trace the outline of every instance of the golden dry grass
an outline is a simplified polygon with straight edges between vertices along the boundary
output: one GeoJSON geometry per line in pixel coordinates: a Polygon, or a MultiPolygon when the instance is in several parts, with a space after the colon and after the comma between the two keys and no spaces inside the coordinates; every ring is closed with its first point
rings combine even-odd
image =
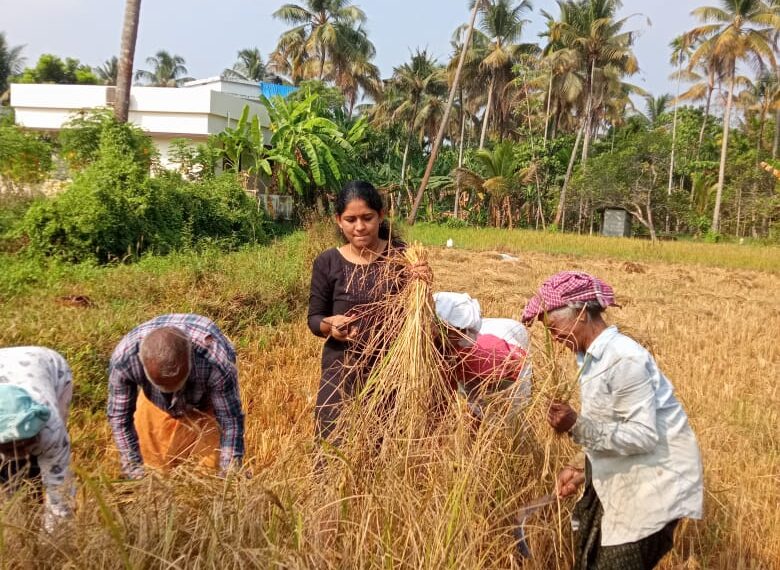
{"type": "MultiPolygon", "coordinates": [[[[76,519],[66,536],[40,538],[28,504],[19,497],[3,504],[0,567],[151,568],[279,567],[288,568],[515,568],[508,517],[515,506],[552,488],[555,470],[574,450],[564,439],[553,437],[543,420],[541,400],[550,386],[537,384],[537,399],[518,454],[504,453],[513,445],[507,433],[482,433],[470,449],[420,462],[418,482],[411,486],[404,471],[357,469],[354,477],[324,479],[313,474],[313,416],[321,341],[309,333],[301,316],[288,324],[262,325],[245,318],[236,323],[223,306],[217,322],[226,318],[239,350],[242,396],[247,412],[247,458],[255,477],[224,482],[185,470],[166,478],[151,477],[140,483],[116,482],[116,460],[102,411],[77,410],[72,429],[74,460],[81,478],[76,519]],[[528,465],[539,466],[539,473],[528,472],[528,465]]],[[[780,525],[778,481],[778,331],[780,327],[780,286],[775,275],[755,271],[575,258],[527,252],[517,261],[500,261],[496,252],[430,251],[436,290],[465,290],[479,299],[487,316],[519,317],[526,299],[545,277],[559,270],[577,268],[598,274],[614,286],[623,308],[609,311],[610,319],[651,348],[684,403],[702,447],[707,488],[705,521],[684,526],[674,553],[664,561],[662,568],[773,568],[780,557],[780,525]]],[[[30,342],[36,333],[52,346],[73,345],[74,333],[90,340],[79,349],[101,363],[119,335],[115,327],[101,328],[101,322],[113,317],[97,291],[91,292],[99,306],[61,309],[51,297],[27,309],[14,306],[12,323],[25,331],[4,329],[0,339],[30,342]],[[36,322],[22,325],[23,316],[36,309],[36,322]],[[96,338],[89,327],[103,331],[96,338]]],[[[566,513],[572,504],[540,514],[529,529],[536,558],[526,568],[567,568],[569,552],[566,513]]],[[[147,311],[207,307],[197,287],[172,289],[149,282],[163,303],[143,297],[145,287],[135,283],[127,294],[147,311]]],[[[551,367],[542,346],[541,330],[534,330],[535,365],[540,382],[551,367]]],[[[572,356],[561,352],[559,362],[573,380],[572,356]]],[[[124,307],[119,314],[124,323],[135,310],[124,307]]],[[[221,299],[225,298],[213,282],[209,293],[221,299]]]]}
{"type": "MultiPolygon", "coordinates": [[[[688,413],[702,450],[705,470],[705,521],[687,527],[679,538],[677,549],[664,566],[670,568],[686,563],[698,568],[776,568],[780,559],[780,432],[778,428],[780,396],[776,379],[780,369],[780,283],[775,275],[754,271],[649,263],[631,263],[609,260],[589,260],[529,253],[521,255],[518,261],[500,261],[497,252],[473,253],[438,249],[432,259],[437,278],[437,288],[466,291],[480,299],[485,315],[519,317],[528,294],[548,275],[563,269],[578,269],[597,274],[614,286],[621,308],[608,311],[609,319],[651,349],[663,371],[672,381],[688,413]]],[[[537,324],[533,334],[538,341],[541,332],[537,324]]]]}

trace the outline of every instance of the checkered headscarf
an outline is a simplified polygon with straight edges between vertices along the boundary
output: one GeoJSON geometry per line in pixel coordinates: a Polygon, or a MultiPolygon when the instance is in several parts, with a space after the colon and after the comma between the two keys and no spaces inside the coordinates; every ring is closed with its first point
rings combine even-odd
{"type": "Polygon", "coordinates": [[[523,312],[522,319],[525,324],[531,323],[545,313],[567,306],[572,303],[598,302],[601,307],[605,308],[616,304],[612,287],[600,279],[586,273],[573,271],[564,271],[556,274],[546,280],[535,295],[530,299],[523,312]]]}

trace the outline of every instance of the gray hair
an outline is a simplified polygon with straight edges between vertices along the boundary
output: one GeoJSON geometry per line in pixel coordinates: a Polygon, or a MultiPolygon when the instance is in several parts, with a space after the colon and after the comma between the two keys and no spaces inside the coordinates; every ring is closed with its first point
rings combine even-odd
{"type": "Polygon", "coordinates": [[[191,369],[192,350],[190,341],[186,334],[178,328],[168,326],[155,329],[142,339],[139,349],[139,358],[146,374],[147,362],[155,362],[160,373],[161,379],[177,377],[182,371],[182,362],[186,362],[187,370],[191,369]]]}
{"type": "Polygon", "coordinates": [[[565,319],[573,321],[577,319],[583,312],[587,315],[588,319],[601,314],[605,309],[596,301],[578,302],[569,302],[566,306],[550,311],[550,314],[562,315],[565,319]]]}

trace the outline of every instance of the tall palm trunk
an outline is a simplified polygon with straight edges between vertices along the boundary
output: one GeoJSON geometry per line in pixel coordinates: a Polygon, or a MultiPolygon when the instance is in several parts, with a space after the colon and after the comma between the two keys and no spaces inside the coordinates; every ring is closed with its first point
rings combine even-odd
{"type": "Polygon", "coordinates": [[[438,133],[433,146],[426,169],[415,199],[412,210],[407,219],[408,224],[413,225],[416,219],[417,213],[425,190],[431,175],[432,171],[446,128],[459,84],[466,54],[469,48],[477,14],[481,5],[481,0],[476,0],[474,5],[455,75],[450,91],[449,97],[438,133]]]}
{"type": "Polygon", "coordinates": [[[318,76],[319,81],[323,81],[324,77],[324,68],[326,60],[327,55],[324,46],[320,46],[319,69],[319,78],[318,76]]]}
{"type": "Polygon", "coordinates": [[[702,125],[700,130],[696,153],[697,160],[700,156],[700,152],[710,112],[712,95],[714,91],[714,79],[711,71],[708,83],[707,95],[704,116],[702,121],[702,125]]]}
{"type": "Polygon", "coordinates": [[[546,106],[545,122],[543,144],[543,148],[546,149],[546,145],[548,136],[548,132],[550,116],[552,93],[553,73],[551,67],[550,74],[546,106]]]}
{"type": "Polygon", "coordinates": [[[761,150],[763,141],[766,122],[767,116],[768,111],[766,105],[762,105],[760,116],[759,125],[759,132],[758,132],[756,149],[759,153],[761,150]]]}
{"type": "MultiPolygon", "coordinates": [[[[458,160],[458,169],[461,169],[463,165],[464,143],[466,122],[465,121],[465,110],[463,106],[463,90],[461,86],[459,90],[460,108],[460,117],[461,121],[458,160]]],[[[458,220],[459,214],[460,186],[460,176],[456,176],[456,184],[454,208],[454,218],[458,220]]]]}
{"type": "MultiPolygon", "coordinates": [[[[527,120],[529,132],[529,138],[532,154],[532,162],[531,166],[534,170],[536,193],[538,204],[538,211],[537,224],[540,217],[543,228],[546,230],[543,209],[542,211],[540,182],[537,165],[537,158],[535,150],[535,141],[533,131],[532,116],[532,112],[528,90],[528,83],[526,74],[523,71],[523,81],[527,114],[527,120]]],[[[546,135],[546,124],[545,126],[545,137],[546,135]]]]}
{"type": "Polygon", "coordinates": [[[492,76],[489,85],[488,98],[486,108],[483,119],[483,123],[481,132],[479,148],[480,150],[484,148],[485,141],[492,105],[494,85],[494,79],[492,76]]]}
{"type": "Polygon", "coordinates": [[[590,82],[586,107],[586,111],[585,115],[586,125],[584,133],[584,139],[582,155],[582,165],[586,164],[589,155],[590,143],[592,132],[593,99],[593,89],[595,73],[595,61],[591,62],[590,78],[590,82]]]}
{"type": "Polygon", "coordinates": [[[574,145],[567,169],[564,181],[562,186],[556,213],[553,224],[560,227],[561,221],[563,217],[563,213],[565,208],[565,202],[568,185],[570,181],[579,146],[585,127],[585,119],[583,118],[582,124],[578,130],[574,145]]]}
{"type": "Polygon", "coordinates": [[[114,111],[117,121],[124,123],[128,120],[130,97],[130,91],[132,83],[133,66],[139,21],[141,0],[126,0],[121,40],[120,54],[118,64],[116,88],[116,98],[114,111]]]}
{"type": "Polygon", "coordinates": [[[716,194],[716,198],[712,221],[712,231],[717,233],[720,228],[720,213],[725,176],[725,170],[728,146],[728,142],[730,129],[730,117],[733,100],[733,94],[736,72],[736,65],[732,64],[730,72],[729,85],[727,101],[723,122],[723,132],[718,181],[716,194]]]}
{"type": "MultiPolygon", "coordinates": [[[[682,57],[678,54],[678,67],[676,91],[675,104],[673,118],[672,143],[671,150],[670,163],[668,177],[668,196],[672,196],[673,180],[673,174],[675,162],[678,114],[681,77],[682,57]]],[[[667,232],[668,230],[668,218],[667,220],[667,232]]]]}
{"type": "Polygon", "coordinates": [[[419,97],[415,100],[415,104],[413,110],[413,114],[410,122],[408,136],[405,145],[402,161],[400,183],[402,187],[405,187],[405,178],[408,156],[410,146],[414,133],[414,125],[416,121],[416,117],[418,112],[419,101],[419,97]]]}
{"type": "MultiPolygon", "coordinates": [[[[778,108],[775,113],[775,130],[773,142],[772,153],[772,158],[775,159],[777,158],[780,144],[780,108],[778,108]]],[[[778,81],[780,84],[780,65],[775,65],[775,72],[777,76],[778,81]]]]}

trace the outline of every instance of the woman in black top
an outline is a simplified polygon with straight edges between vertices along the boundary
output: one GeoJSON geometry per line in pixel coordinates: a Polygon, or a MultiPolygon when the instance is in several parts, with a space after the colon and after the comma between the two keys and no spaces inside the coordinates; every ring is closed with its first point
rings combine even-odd
{"type": "Polygon", "coordinates": [[[350,344],[367,331],[360,331],[359,322],[355,320],[355,309],[362,305],[380,300],[392,287],[387,278],[380,278],[382,267],[388,260],[393,249],[403,248],[402,242],[391,242],[389,227],[385,220],[381,196],[369,182],[354,181],[347,184],[338,195],[335,206],[337,222],[346,243],[340,247],[327,250],[314,259],[307,324],[314,334],[326,338],[322,353],[322,371],[316,405],[316,430],[319,437],[327,437],[334,428],[344,398],[354,395],[358,375],[344,364],[350,344]]]}

